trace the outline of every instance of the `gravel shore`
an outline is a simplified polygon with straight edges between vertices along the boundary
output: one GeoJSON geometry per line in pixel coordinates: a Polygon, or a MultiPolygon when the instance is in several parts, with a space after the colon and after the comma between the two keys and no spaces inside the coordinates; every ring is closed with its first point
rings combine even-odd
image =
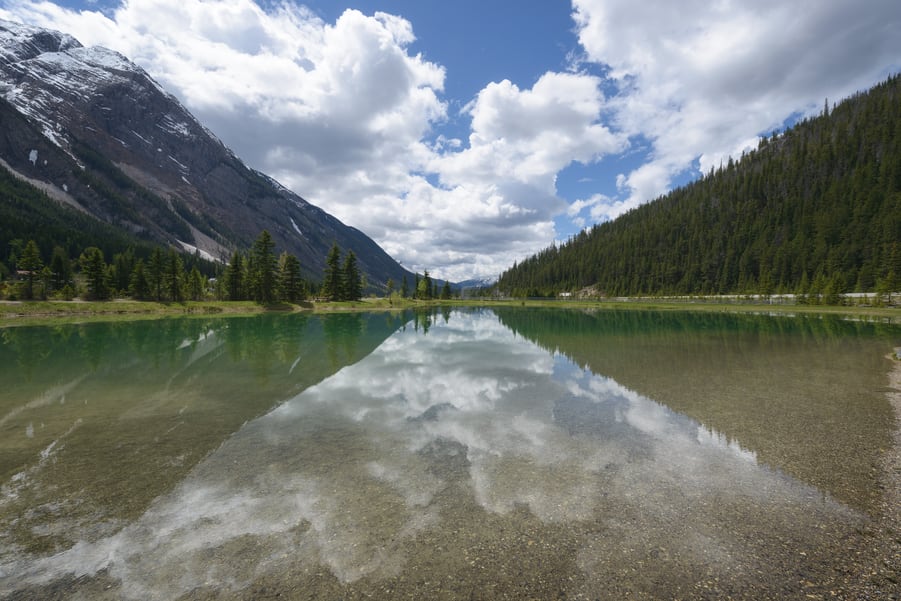
{"type": "Polygon", "coordinates": [[[832,598],[863,600],[901,600],[901,360],[892,356],[894,366],[889,376],[887,396],[895,412],[896,420],[892,447],[886,450],[883,460],[883,498],[871,529],[864,533],[858,547],[852,550],[850,571],[854,576],[847,579],[847,588],[835,594],[832,598]]]}

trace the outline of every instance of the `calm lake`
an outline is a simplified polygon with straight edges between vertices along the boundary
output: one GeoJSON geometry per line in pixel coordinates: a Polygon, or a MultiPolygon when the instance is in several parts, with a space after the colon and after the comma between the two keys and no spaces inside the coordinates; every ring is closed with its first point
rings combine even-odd
{"type": "Polygon", "coordinates": [[[867,528],[881,495],[880,453],[890,446],[895,419],[886,395],[892,348],[901,344],[900,327],[827,318],[614,310],[594,311],[498,308],[419,312],[169,319],[120,323],[0,329],[0,598],[23,599],[454,599],[795,598],[825,594],[854,537],[867,528]]]}

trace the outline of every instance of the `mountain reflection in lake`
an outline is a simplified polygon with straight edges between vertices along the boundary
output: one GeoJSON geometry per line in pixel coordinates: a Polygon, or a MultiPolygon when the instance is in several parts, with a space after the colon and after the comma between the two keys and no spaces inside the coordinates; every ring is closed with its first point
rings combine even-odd
{"type": "MultiPolygon", "coordinates": [[[[76,525],[80,539],[45,552],[27,540],[8,511],[33,483],[53,486],[39,474],[51,464],[58,447],[48,446],[3,482],[0,593],[39,598],[54,590],[95,598],[155,599],[286,596],[290,598],[577,598],[764,596],[798,597],[827,586],[844,541],[869,520],[864,510],[760,460],[755,449],[662,404],[623,383],[574,363],[564,352],[550,352],[542,334],[565,337],[565,333],[531,329],[540,313],[475,310],[413,317],[371,352],[359,339],[384,317],[368,315],[347,330],[332,327],[331,360],[326,337],[293,341],[279,358],[264,359],[255,351],[229,361],[234,372],[251,363],[245,376],[268,393],[291,390],[293,378],[303,388],[267,413],[244,424],[134,516],[110,520],[102,511],[57,522],[54,507],[83,502],[72,482],[60,488],[71,496],[30,508],[31,537],[76,525]],[[307,366],[292,359],[300,347],[310,363],[344,361],[330,377],[298,376],[307,366]]],[[[880,344],[858,332],[839,332],[845,352],[873,361],[880,344]]],[[[630,337],[620,328],[594,340],[597,346],[618,344],[610,353],[630,356],[630,337]]],[[[797,371],[824,349],[808,336],[808,350],[794,356],[797,371]]],[[[203,369],[184,377],[185,391],[205,389],[203,369]]],[[[796,350],[791,332],[768,337],[769,353],[784,343],[796,350]]],[[[878,445],[891,429],[890,413],[872,434],[878,445]]],[[[30,408],[8,410],[3,421],[21,423],[30,408]]],[[[879,407],[879,371],[874,364],[871,406],[879,407]]],[[[82,446],[81,462],[113,461],[82,446]]],[[[741,345],[742,333],[720,328],[717,337],[741,345]]],[[[249,402],[253,386],[243,386],[231,403],[249,402]]],[[[84,373],[56,386],[71,390],[83,385],[84,373]]],[[[148,480],[167,468],[152,464],[143,474],[148,480]]],[[[181,364],[169,380],[176,382],[187,368],[181,364]]],[[[321,321],[315,316],[304,322],[303,332],[321,321]]],[[[779,395],[780,382],[772,382],[771,395],[779,395]]],[[[225,377],[221,368],[208,377],[225,377]]]]}

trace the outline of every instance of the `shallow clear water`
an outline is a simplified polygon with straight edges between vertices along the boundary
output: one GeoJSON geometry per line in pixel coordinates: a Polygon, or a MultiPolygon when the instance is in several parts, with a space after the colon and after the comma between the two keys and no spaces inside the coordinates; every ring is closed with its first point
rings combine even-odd
{"type": "Polygon", "coordinates": [[[592,312],[500,309],[419,313],[200,319],[2,330],[0,352],[0,596],[132,599],[225,598],[454,598],[793,597],[827,588],[849,540],[865,526],[879,494],[879,454],[889,444],[894,420],[885,396],[888,352],[901,338],[898,328],[825,319],[616,311],[592,312]]]}

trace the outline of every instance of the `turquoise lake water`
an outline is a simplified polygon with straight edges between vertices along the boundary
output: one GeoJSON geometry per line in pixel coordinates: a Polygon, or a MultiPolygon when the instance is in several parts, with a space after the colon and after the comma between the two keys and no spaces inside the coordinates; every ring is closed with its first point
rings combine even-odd
{"type": "Polygon", "coordinates": [[[827,318],[666,312],[488,308],[418,312],[204,318],[0,329],[0,597],[96,599],[319,598],[571,599],[765,597],[825,592],[850,540],[865,529],[880,498],[880,455],[890,444],[895,420],[885,396],[890,351],[901,342],[901,328],[827,318]]]}

